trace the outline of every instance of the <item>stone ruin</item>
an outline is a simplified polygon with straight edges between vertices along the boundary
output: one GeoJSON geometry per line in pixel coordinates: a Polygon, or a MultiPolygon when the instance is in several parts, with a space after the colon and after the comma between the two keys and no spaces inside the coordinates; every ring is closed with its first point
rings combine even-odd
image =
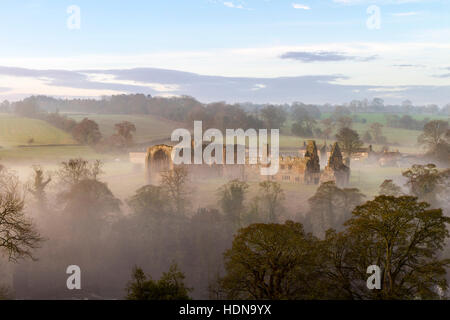
{"type": "Polygon", "coordinates": [[[148,182],[154,184],[158,184],[160,179],[160,174],[161,172],[173,169],[173,165],[171,157],[171,153],[173,148],[172,146],[164,145],[158,145],[148,148],[147,153],[145,160],[145,166],[147,170],[147,178],[148,182]]]}
{"type": "Polygon", "coordinates": [[[318,184],[320,181],[321,170],[320,169],[320,159],[318,155],[318,150],[315,141],[309,140],[306,147],[306,151],[304,156],[306,164],[304,175],[304,182],[307,184],[318,184]]]}
{"type": "MultiPolygon", "coordinates": [[[[190,166],[189,171],[190,175],[193,180],[220,177],[226,177],[232,179],[248,180],[261,179],[298,183],[313,184],[319,184],[321,180],[321,169],[319,151],[314,140],[309,140],[306,144],[304,157],[290,156],[280,156],[280,170],[276,175],[268,177],[260,176],[260,167],[262,164],[251,165],[247,163],[242,165],[238,164],[233,165],[217,164],[206,164],[190,166]]],[[[145,157],[145,166],[147,173],[147,179],[150,184],[158,184],[160,180],[160,176],[161,172],[172,169],[174,165],[171,158],[172,146],[164,145],[158,145],[148,148],[145,157]]],[[[223,156],[226,157],[226,149],[224,148],[223,156]]],[[[133,154],[134,158],[137,155],[133,154]]]]}
{"type": "MultiPolygon", "coordinates": [[[[171,155],[174,147],[168,145],[162,144],[149,147],[145,156],[145,167],[147,174],[147,182],[151,184],[159,184],[161,179],[161,173],[172,169],[176,166],[173,162],[171,155]]],[[[232,165],[216,164],[210,164],[204,163],[190,166],[188,171],[192,180],[199,180],[209,178],[215,178],[224,176],[230,179],[236,179],[245,180],[245,165],[237,164],[232,165]]],[[[225,162],[226,154],[226,149],[224,146],[223,153],[223,159],[225,162]]],[[[237,161],[237,146],[235,146],[235,161],[237,161]]],[[[207,145],[203,143],[202,148],[202,154],[207,145]]],[[[192,151],[191,162],[194,163],[194,155],[192,151]]],[[[193,151],[194,146],[192,141],[191,147],[193,151]]]]}
{"type": "Polygon", "coordinates": [[[344,187],[348,185],[350,177],[350,168],[344,164],[344,160],[339,146],[337,142],[332,146],[330,157],[329,156],[328,164],[324,170],[321,179],[322,182],[329,181],[335,181],[336,185],[340,187],[344,187]]]}
{"type": "Polygon", "coordinates": [[[326,141],[325,141],[324,145],[320,148],[319,152],[320,156],[320,163],[321,167],[325,167],[327,163],[328,151],[329,150],[331,150],[331,148],[328,148],[326,141]]]}

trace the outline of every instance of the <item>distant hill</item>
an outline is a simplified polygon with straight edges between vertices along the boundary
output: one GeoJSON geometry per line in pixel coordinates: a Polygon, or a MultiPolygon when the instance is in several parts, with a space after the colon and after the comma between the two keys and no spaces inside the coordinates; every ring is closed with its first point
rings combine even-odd
{"type": "MultiPolygon", "coordinates": [[[[80,146],[72,137],[69,133],[59,129],[44,121],[30,118],[26,118],[9,114],[0,113],[0,161],[3,163],[28,163],[34,161],[41,163],[43,161],[56,163],[71,158],[82,157],[88,159],[95,159],[110,160],[110,155],[97,153],[94,149],[88,146],[80,146]],[[29,143],[32,138],[33,143],[29,143]]],[[[122,121],[129,121],[135,124],[137,131],[135,135],[135,142],[143,146],[163,140],[169,139],[173,129],[185,127],[181,124],[154,116],[144,115],[109,115],[87,114],[68,114],[68,116],[77,120],[81,120],[86,117],[95,121],[99,124],[103,136],[107,137],[114,133],[114,125],[122,121]]]]}
{"type": "MultiPolygon", "coordinates": [[[[19,77],[29,77],[37,79],[47,78],[46,85],[82,89],[104,89],[125,93],[141,93],[154,96],[160,95],[193,96],[203,102],[226,101],[230,103],[240,103],[250,101],[256,103],[290,103],[296,101],[318,104],[331,103],[341,103],[352,100],[373,99],[379,97],[385,98],[388,103],[401,104],[404,100],[408,99],[418,104],[427,104],[431,102],[442,105],[449,103],[450,85],[419,85],[403,86],[357,85],[351,83],[347,75],[339,74],[327,74],[326,68],[319,74],[284,77],[243,77],[217,76],[180,71],[155,68],[72,70],[61,69],[45,70],[0,66],[0,75],[19,77]],[[99,75],[115,81],[104,81],[99,75]]],[[[23,98],[24,95],[11,95],[9,99],[23,98]]]]}
{"type": "Polygon", "coordinates": [[[135,143],[142,143],[165,139],[170,139],[171,133],[178,128],[183,128],[187,125],[150,115],[123,115],[89,114],[67,114],[67,116],[78,121],[82,120],[84,118],[88,118],[98,123],[102,134],[104,137],[108,137],[114,133],[114,125],[123,121],[128,121],[134,124],[137,130],[134,135],[135,139],[134,138],[135,143]]]}
{"type": "Polygon", "coordinates": [[[44,121],[28,118],[19,117],[11,114],[0,114],[0,147],[10,147],[22,145],[73,145],[77,144],[71,136],[70,134],[52,126],[44,121]]]}

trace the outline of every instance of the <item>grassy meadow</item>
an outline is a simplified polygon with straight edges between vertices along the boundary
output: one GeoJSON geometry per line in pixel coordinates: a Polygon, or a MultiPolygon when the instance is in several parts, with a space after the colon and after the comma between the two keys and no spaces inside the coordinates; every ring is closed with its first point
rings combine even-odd
{"type": "Polygon", "coordinates": [[[184,127],[184,125],[179,123],[149,115],[115,115],[89,114],[85,115],[77,114],[72,115],[67,113],[67,115],[77,121],[80,121],[86,117],[98,123],[103,136],[110,136],[115,132],[114,125],[123,121],[128,121],[132,123],[136,126],[136,131],[134,140],[138,143],[141,143],[160,140],[169,138],[174,129],[184,127]]]}
{"type": "MultiPolygon", "coordinates": [[[[383,135],[386,136],[391,150],[398,150],[405,153],[421,153],[424,151],[417,145],[417,139],[421,132],[422,131],[386,127],[386,114],[382,113],[356,113],[357,117],[360,119],[366,119],[367,123],[353,122],[352,128],[358,132],[361,136],[369,129],[371,124],[377,122],[385,126],[382,129],[383,135]]],[[[280,142],[280,147],[286,149],[295,149],[300,147],[307,138],[297,137],[291,135],[292,119],[288,119],[281,131],[280,142]]],[[[449,120],[447,116],[433,115],[416,114],[410,116],[416,120],[421,120],[428,118],[431,120],[449,120]]],[[[325,119],[331,117],[332,113],[323,113],[320,119],[325,119]]],[[[318,145],[323,145],[324,141],[323,139],[313,138],[318,145]]],[[[374,150],[380,150],[384,145],[373,144],[374,150]]],[[[334,139],[329,139],[328,143],[334,142],[334,139]]],[[[336,129],[332,135],[333,137],[336,133],[336,129]]],[[[317,124],[322,128],[320,123],[317,124]]],[[[397,115],[402,116],[402,114],[397,115]]]]}
{"type": "Polygon", "coordinates": [[[79,156],[90,158],[99,156],[89,147],[78,145],[71,135],[41,120],[20,117],[10,114],[0,114],[0,162],[5,163],[12,164],[47,161],[57,161],[79,156]]]}
{"type": "Polygon", "coordinates": [[[29,145],[75,145],[76,143],[70,134],[50,125],[44,121],[33,119],[20,117],[10,114],[0,114],[0,146],[3,148],[8,147],[12,147],[20,145],[28,145],[29,140],[33,138],[33,142],[29,145]]]}
{"type": "MultiPolygon", "coordinates": [[[[0,114],[0,161],[7,163],[40,162],[57,162],[76,157],[82,157],[88,159],[101,159],[105,161],[114,160],[118,158],[123,161],[128,159],[127,155],[116,155],[100,154],[88,146],[79,146],[70,134],[51,125],[42,120],[19,117],[12,114],[0,114]]],[[[114,125],[122,121],[129,121],[135,124],[137,130],[135,134],[135,142],[142,143],[161,140],[169,137],[173,130],[182,126],[178,123],[156,117],[143,115],[144,116],[124,115],[73,114],[68,116],[78,121],[86,117],[95,121],[99,124],[100,130],[103,136],[111,136],[114,132],[114,125]]]]}

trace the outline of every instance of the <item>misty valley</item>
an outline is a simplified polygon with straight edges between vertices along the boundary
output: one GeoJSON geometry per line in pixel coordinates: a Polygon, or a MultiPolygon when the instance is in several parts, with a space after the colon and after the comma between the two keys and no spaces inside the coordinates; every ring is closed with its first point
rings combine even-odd
{"type": "Polygon", "coordinates": [[[386,105],[382,112],[372,110],[379,102],[364,106],[355,103],[335,106],[295,103],[288,105],[231,105],[224,103],[203,104],[190,97],[163,98],[135,95],[110,97],[106,100],[61,100],[45,97],[32,97],[4,105],[0,118],[0,203],[1,297],[20,299],[118,299],[145,300],[224,299],[386,299],[441,298],[446,296],[448,256],[449,152],[448,108],[432,113],[418,106],[411,110],[390,112],[401,107],[386,105]],[[139,114],[119,106],[128,101],[146,106],[139,114]],[[280,133],[262,139],[252,134],[266,130],[280,133]],[[212,157],[207,161],[195,161],[195,153],[212,157]],[[262,170],[271,166],[276,169],[265,175],[262,170]],[[86,107],[93,111],[100,105],[99,113],[86,113],[86,107]]]}
{"type": "Polygon", "coordinates": [[[71,1],[27,0],[0,2],[0,165],[0,319],[7,318],[7,310],[15,315],[68,314],[82,319],[99,311],[99,318],[212,319],[288,319],[330,313],[331,317],[368,316],[402,318],[447,307],[450,294],[450,1],[444,0],[163,0],[75,0],[71,1]]]}

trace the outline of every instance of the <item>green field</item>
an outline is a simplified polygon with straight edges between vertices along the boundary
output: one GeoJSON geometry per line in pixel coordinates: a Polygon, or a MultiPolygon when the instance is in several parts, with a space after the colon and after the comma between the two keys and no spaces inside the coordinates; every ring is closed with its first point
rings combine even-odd
{"type": "MultiPolygon", "coordinates": [[[[111,159],[112,155],[99,154],[89,147],[85,146],[79,146],[69,133],[63,131],[41,120],[20,117],[10,114],[0,114],[0,158],[2,162],[13,162],[17,161],[22,162],[28,161],[35,162],[39,160],[56,162],[73,157],[81,157],[89,159],[99,158],[100,159],[111,159]],[[32,138],[33,142],[29,143],[32,138]]],[[[129,121],[136,125],[137,130],[135,134],[135,142],[142,143],[156,141],[169,138],[174,129],[182,127],[181,124],[152,116],[144,115],[140,116],[132,115],[104,115],[92,114],[86,115],[78,114],[68,115],[75,120],[79,121],[86,117],[95,121],[99,124],[100,130],[104,137],[108,137],[114,133],[114,125],[122,121],[129,121]]]]}
{"type": "Polygon", "coordinates": [[[75,157],[98,158],[99,156],[92,148],[78,145],[71,135],[41,120],[20,117],[10,114],[0,114],[0,162],[9,164],[26,163],[56,162],[75,157]],[[29,143],[30,138],[34,141],[29,143]]]}
{"type": "MultiPolygon", "coordinates": [[[[418,149],[417,138],[423,132],[416,130],[411,130],[395,128],[383,127],[382,130],[383,135],[386,136],[388,143],[391,147],[391,149],[400,149],[406,152],[405,147],[413,152],[417,152],[419,148],[418,149]]],[[[369,128],[370,124],[354,123],[352,127],[355,130],[362,136],[369,128]]],[[[377,147],[381,147],[381,145],[377,147]]]]}
{"type": "MultiPolygon", "coordinates": [[[[98,154],[88,146],[77,146],[71,135],[40,120],[19,117],[9,114],[0,114],[0,161],[32,161],[41,160],[46,161],[51,160],[58,161],[72,157],[98,158],[105,159],[111,158],[113,156],[98,154]],[[30,144],[28,143],[31,138],[35,141],[30,144]]],[[[163,139],[168,139],[174,129],[183,127],[183,124],[178,123],[148,115],[112,115],[90,114],[67,114],[72,118],[79,121],[86,117],[95,121],[99,124],[101,132],[106,137],[114,133],[114,125],[122,121],[129,121],[135,124],[137,130],[135,134],[135,143],[155,143],[163,139]]],[[[421,152],[417,145],[417,138],[421,131],[390,128],[384,127],[383,134],[387,137],[392,149],[398,149],[402,152],[414,153],[421,152]]],[[[281,150],[297,151],[308,138],[294,136],[290,135],[290,119],[281,130],[280,143],[281,150]]],[[[354,123],[352,127],[362,135],[372,122],[378,121],[384,123],[384,114],[374,114],[369,113],[357,115],[368,120],[368,124],[354,123]]],[[[315,138],[317,145],[320,146],[324,144],[325,140],[315,138]]],[[[381,149],[382,145],[374,145],[375,150],[381,149]]],[[[333,139],[326,142],[332,143],[333,139]]],[[[326,117],[327,113],[321,116],[326,117]]]]}
{"type": "MultiPolygon", "coordinates": [[[[356,115],[360,119],[366,119],[368,124],[376,122],[386,125],[386,115],[390,115],[390,113],[354,113],[349,116],[356,115]]],[[[428,118],[431,120],[449,120],[448,116],[441,115],[423,114],[408,114],[414,119],[420,121],[428,118]]],[[[320,118],[323,119],[331,117],[333,113],[323,113],[320,118]]],[[[395,115],[402,116],[407,114],[395,113],[395,115]]]]}
{"type": "Polygon", "coordinates": [[[134,134],[135,142],[140,143],[153,141],[170,138],[170,136],[174,129],[184,127],[184,125],[179,123],[149,115],[113,115],[91,114],[84,115],[76,114],[72,115],[68,114],[69,117],[79,121],[84,118],[88,118],[98,123],[101,131],[102,135],[106,137],[112,135],[114,132],[114,125],[123,121],[128,121],[132,123],[136,126],[136,133],[134,134]]]}
{"type": "MultiPolygon", "coordinates": [[[[88,159],[100,159],[107,160],[118,157],[98,153],[88,146],[79,146],[69,133],[63,131],[41,120],[20,117],[10,114],[0,114],[0,161],[9,163],[17,161],[22,162],[56,162],[75,157],[82,157],[88,159]],[[33,139],[33,143],[29,143],[30,139],[33,139]]],[[[129,121],[135,124],[137,130],[135,134],[135,142],[142,143],[156,141],[169,138],[174,129],[182,127],[181,124],[167,120],[147,115],[140,116],[130,115],[102,115],[94,114],[84,115],[77,114],[68,116],[78,121],[86,117],[95,121],[99,124],[100,130],[104,137],[108,137],[114,133],[114,125],[122,121],[129,121]]],[[[125,159],[126,155],[119,157],[125,159]]]]}
{"type": "MultiPolygon", "coordinates": [[[[357,116],[361,119],[366,119],[368,123],[354,123],[352,127],[362,135],[369,128],[371,123],[377,122],[385,125],[382,129],[383,135],[387,137],[389,143],[394,145],[398,144],[402,146],[398,148],[402,151],[402,147],[409,147],[408,149],[412,152],[417,152],[418,149],[417,140],[418,137],[422,132],[418,130],[409,130],[405,129],[395,128],[386,127],[386,123],[386,119],[385,114],[379,113],[358,113],[357,116]]],[[[447,121],[450,119],[446,116],[432,115],[420,114],[411,115],[411,117],[419,121],[429,118],[431,120],[442,120],[447,121]]],[[[402,113],[397,115],[402,116],[402,113]]]]}
{"type": "MultiPolygon", "coordinates": [[[[398,150],[405,153],[420,153],[424,150],[417,146],[417,137],[420,133],[419,131],[415,132],[407,132],[412,130],[392,129],[392,131],[390,130],[383,131],[388,138],[389,143],[399,143],[402,145],[397,145],[397,144],[389,146],[391,150],[398,150]]],[[[289,151],[289,152],[298,150],[299,148],[303,146],[304,141],[310,140],[314,140],[319,148],[325,143],[325,140],[320,138],[307,138],[295,136],[287,135],[280,135],[280,147],[282,151],[289,151]]],[[[372,144],[375,151],[379,151],[383,149],[383,145],[376,144],[372,144]]],[[[366,129],[359,129],[356,125],[352,127],[362,135],[366,129]]],[[[336,141],[333,139],[329,139],[326,144],[331,144],[336,141]]]]}
{"type": "Polygon", "coordinates": [[[0,149],[0,159],[1,163],[14,164],[17,162],[26,163],[24,162],[36,164],[51,162],[52,163],[58,162],[72,158],[76,158],[81,157],[87,159],[99,159],[103,160],[111,158],[111,156],[97,153],[91,148],[87,146],[68,146],[62,145],[60,146],[49,146],[29,147],[21,148],[17,147],[5,148],[0,149]]]}
{"type": "Polygon", "coordinates": [[[0,114],[0,146],[4,148],[7,147],[12,147],[20,145],[27,145],[30,139],[35,140],[32,144],[36,145],[71,144],[76,144],[71,135],[41,120],[19,117],[9,114],[0,114]]]}
{"type": "MultiPolygon", "coordinates": [[[[39,157],[46,159],[59,159],[77,155],[91,158],[100,156],[89,147],[77,146],[66,146],[77,144],[69,134],[40,120],[19,117],[9,114],[0,114],[0,158],[11,160],[39,159],[39,157]],[[65,146],[39,147],[31,147],[39,145],[63,145],[65,146]],[[18,148],[20,144],[29,148],[18,148]],[[28,143],[30,139],[34,140],[33,144],[28,143]]],[[[114,134],[114,125],[122,121],[128,121],[134,123],[137,129],[135,136],[135,143],[152,143],[169,138],[174,129],[183,127],[183,124],[148,115],[114,115],[92,114],[68,114],[66,115],[78,121],[86,117],[97,122],[104,137],[114,134]]],[[[421,152],[417,145],[417,138],[421,132],[416,130],[411,130],[383,127],[383,133],[387,138],[392,150],[398,149],[402,152],[414,153],[421,152]]],[[[289,133],[292,119],[288,119],[281,131],[280,142],[280,147],[285,150],[298,150],[308,138],[293,136],[289,133]]],[[[381,113],[358,113],[357,116],[361,119],[366,119],[367,123],[354,122],[352,127],[362,135],[369,127],[372,122],[386,123],[385,114],[381,113]]],[[[415,119],[420,120],[427,117],[431,119],[449,119],[444,116],[420,115],[412,115],[415,119]]],[[[320,147],[326,141],[314,138],[320,147]]],[[[321,118],[328,118],[331,114],[323,113],[321,118]]],[[[382,149],[382,145],[374,145],[375,150],[382,149]]],[[[332,143],[333,139],[326,142],[332,143]]]]}
{"type": "MultiPolygon", "coordinates": [[[[383,135],[386,136],[391,150],[399,150],[400,152],[411,153],[420,153],[424,151],[417,145],[417,138],[422,132],[418,130],[411,130],[396,128],[392,128],[384,126],[382,129],[383,135]]],[[[290,131],[293,121],[289,118],[281,130],[280,143],[280,147],[284,149],[295,149],[301,147],[306,139],[314,139],[318,145],[323,145],[324,139],[296,137],[291,135],[290,131]]],[[[366,119],[367,123],[353,122],[352,127],[355,130],[362,136],[370,127],[371,123],[378,122],[386,126],[386,118],[384,113],[356,113],[359,119],[366,119]]],[[[448,116],[432,115],[416,114],[411,117],[417,120],[421,120],[428,118],[431,120],[449,120],[448,116]]],[[[381,150],[383,145],[372,144],[375,150],[381,150]]],[[[328,118],[333,114],[329,113],[323,113],[321,119],[328,118]]],[[[328,143],[335,142],[332,138],[328,143]]],[[[337,133],[333,132],[332,136],[337,133]]],[[[402,116],[402,114],[397,115],[402,116]]]]}

